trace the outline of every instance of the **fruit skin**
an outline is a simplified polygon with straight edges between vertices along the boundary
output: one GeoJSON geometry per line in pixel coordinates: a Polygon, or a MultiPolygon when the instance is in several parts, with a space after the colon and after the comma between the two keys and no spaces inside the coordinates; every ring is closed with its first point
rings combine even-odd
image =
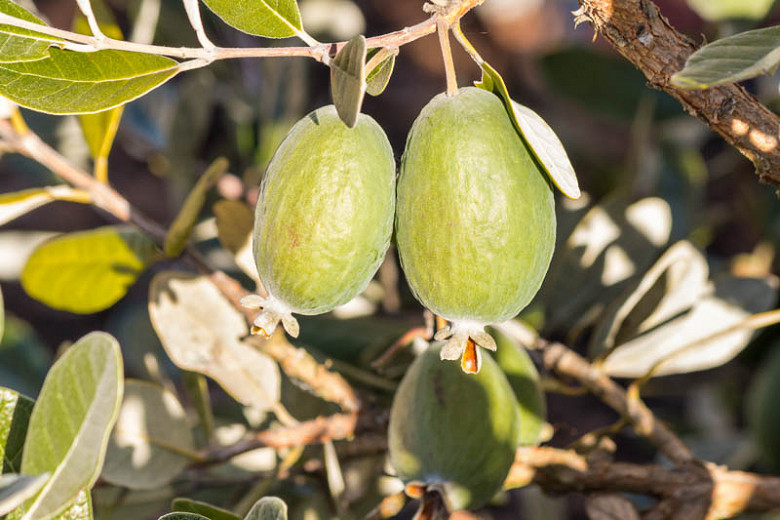
{"type": "Polygon", "coordinates": [[[534,446],[539,444],[542,430],[546,420],[546,405],[545,396],[541,386],[539,374],[527,351],[504,334],[496,329],[490,327],[489,331],[496,341],[497,347],[493,357],[505,375],[514,392],[519,409],[521,428],[519,440],[520,446],[534,446]]]}
{"type": "Polygon", "coordinates": [[[275,152],[262,183],[255,216],[253,250],[259,276],[269,294],[282,310],[311,315],[326,312],[350,300],[366,287],[381,263],[391,239],[394,210],[395,164],[391,147],[383,130],[371,117],[361,114],[355,127],[351,129],[344,125],[332,105],[314,111],[296,123],[275,152]]]}
{"type": "Polygon", "coordinates": [[[534,160],[513,125],[502,102],[495,94],[468,86],[454,96],[438,95],[424,108],[414,123],[407,140],[399,177],[396,222],[397,242],[401,263],[414,295],[431,311],[451,321],[467,320],[485,324],[504,321],[518,314],[531,300],[538,290],[548,269],[555,242],[555,219],[553,191],[547,176],[534,160]]]}
{"type": "Polygon", "coordinates": [[[391,410],[388,439],[390,459],[400,478],[406,482],[421,482],[442,492],[448,510],[473,509],[482,506],[500,490],[512,464],[520,433],[520,418],[513,391],[503,373],[490,356],[485,356],[483,368],[477,375],[466,374],[453,364],[440,362],[440,345],[434,344],[415,360],[404,377],[396,393],[391,410]]]}

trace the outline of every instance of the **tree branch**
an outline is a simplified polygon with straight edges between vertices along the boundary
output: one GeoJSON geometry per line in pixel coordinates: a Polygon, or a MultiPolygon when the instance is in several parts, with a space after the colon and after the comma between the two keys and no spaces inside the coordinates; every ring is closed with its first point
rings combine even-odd
{"type": "Polygon", "coordinates": [[[780,191],[780,118],[739,85],[731,85],[705,90],[686,90],[673,87],[670,82],[671,76],[683,68],[686,60],[697,47],[690,39],[676,31],[660,13],[656,5],[650,0],[578,0],[582,8],[575,13],[575,23],[589,21],[600,34],[621,54],[643,72],[653,87],[664,91],[679,101],[688,112],[700,119],[752,162],[760,179],[775,186],[780,191]]]}

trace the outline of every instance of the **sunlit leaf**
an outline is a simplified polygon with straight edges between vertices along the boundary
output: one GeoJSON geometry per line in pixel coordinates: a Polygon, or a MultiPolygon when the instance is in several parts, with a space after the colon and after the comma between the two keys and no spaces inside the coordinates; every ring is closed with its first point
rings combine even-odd
{"type": "Polygon", "coordinates": [[[196,450],[185,412],[175,395],[159,386],[141,381],[127,380],[125,386],[124,397],[117,421],[111,436],[101,477],[110,483],[130,489],[155,489],[166,485],[192,461],[190,454],[196,450]]]}
{"type": "MultiPolygon", "coordinates": [[[[366,92],[372,96],[379,96],[385,89],[388,84],[393,71],[395,63],[396,53],[391,53],[372,69],[366,76],[366,92]]],[[[380,51],[380,49],[372,49],[367,52],[367,61],[380,51]]]]}
{"type": "Polygon", "coordinates": [[[265,497],[256,502],[244,520],[287,520],[288,513],[287,506],[284,501],[276,497],[265,497]]]}
{"type": "Polygon", "coordinates": [[[0,387],[0,463],[0,474],[7,473],[18,473],[21,469],[21,457],[30,417],[34,404],[32,400],[12,390],[0,387]]]}
{"type": "Polygon", "coordinates": [[[164,272],[158,274],[151,283],[149,309],[152,322],[170,359],[180,368],[204,374],[212,378],[239,402],[264,410],[269,408],[279,399],[280,377],[276,363],[253,347],[241,341],[249,332],[245,318],[233,307],[207,278],[174,272],[164,272]]]}
{"type": "Polygon", "coordinates": [[[722,277],[717,279],[710,285],[708,293],[702,296],[689,311],[618,345],[602,365],[607,374],[618,377],[642,377],[653,368],[656,376],[685,373],[718,367],[729,361],[747,345],[755,330],[747,323],[741,326],[749,316],[766,311],[776,303],[779,283],[775,277],[759,278],[722,277]]]}
{"type": "Polygon", "coordinates": [[[55,200],[76,200],[73,195],[74,191],[72,188],[63,185],[40,188],[34,188],[10,193],[0,194],[0,225],[5,224],[29,212],[55,200]]]}
{"type": "Polygon", "coordinates": [[[219,241],[225,249],[232,253],[239,268],[257,283],[260,282],[253,256],[251,239],[254,223],[254,217],[252,209],[242,201],[222,200],[214,204],[213,209],[215,215],[219,241]]]}
{"type": "Polygon", "coordinates": [[[48,480],[50,475],[46,474],[35,476],[25,476],[14,474],[7,474],[5,475],[0,475],[0,516],[6,515],[21,505],[28,499],[35,495],[48,480]]]}
{"type": "Polygon", "coordinates": [[[185,498],[175,498],[172,504],[172,509],[177,512],[193,513],[202,515],[212,520],[241,520],[240,517],[228,511],[206,503],[185,498]]]}
{"type": "Polygon", "coordinates": [[[341,48],[331,64],[331,87],[333,102],[342,121],[350,128],[354,127],[361,109],[366,90],[365,65],[366,54],[367,54],[365,36],[357,35],[341,48]]]}
{"type": "Polygon", "coordinates": [[[30,296],[54,308],[84,314],[97,312],[111,306],[124,296],[129,288],[154,258],[154,245],[146,235],[136,230],[111,227],[105,227],[92,230],[61,235],[39,246],[28,260],[21,277],[22,285],[30,296]]]}
{"type": "Polygon", "coordinates": [[[482,63],[483,74],[481,82],[475,84],[480,88],[492,92],[501,97],[514,124],[526,143],[546,172],[551,180],[563,194],[576,200],[581,194],[576,176],[565,149],[555,133],[540,116],[530,109],[514,101],[510,97],[502,77],[488,63],[482,63]]]}
{"type": "Polygon", "coordinates": [[[39,494],[25,506],[24,520],[43,518],[62,512],[81,491],[90,488],[98,478],[103,462],[110,432],[117,417],[123,390],[123,367],[119,345],[110,335],[95,331],[76,342],[51,368],[31,415],[22,460],[21,473],[25,475],[51,474],[50,478],[39,494]]]}
{"type": "Polygon", "coordinates": [[[0,63],[0,94],[23,106],[34,110],[55,114],[79,114],[100,112],[129,102],[162,84],[178,72],[178,63],[170,58],[153,55],[114,50],[104,50],[87,53],[50,48],[50,58],[30,62],[0,63]]]}
{"type": "Polygon", "coordinates": [[[743,19],[760,20],[766,16],[775,2],[775,0],[752,0],[748,1],[742,0],[687,0],[688,4],[698,15],[707,20],[712,21],[720,21],[739,18],[743,19]]]}
{"type": "Polygon", "coordinates": [[[91,114],[80,114],[79,120],[92,157],[94,159],[103,158],[107,158],[118,130],[124,107],[120,106],[108,110],[91,114]]]}
{"type": "Polygon", "coordinates": [[[254,35],[275,38],[282,38],[298,35],[302,30],[301,17],[296,0],[204,0],[205,4],[226,23],[244,32],[254,35]]]}
{"type": "Polygon", "coordinates": [[[780,25],[740,33],[714,42],[704,46],[689,57],[683,70],[673,75],[671,79],[673,85],[682,88],[707,88],[736,82],[774,71],[780,62],[780,25]]]}
{"type": "MultiPolygon", "coordinates": [[[[50,55],[48,49],[52,42],[61,42],[61,39],[10,25],[0,24],[0,63],[27,61],[33,61],[46,58],[50,55]]],[[[10,0],[0,0],[0,13],[41,25],[46,25],[39,18],[10,0]]]]}

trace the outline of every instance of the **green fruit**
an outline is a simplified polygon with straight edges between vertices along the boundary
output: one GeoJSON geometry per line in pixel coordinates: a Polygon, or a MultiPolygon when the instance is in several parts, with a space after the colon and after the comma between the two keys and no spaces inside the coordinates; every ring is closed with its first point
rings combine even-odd
{"type": "Polygon", "coordinates": [[[759,371],[748,395],[747,406],[748,413],[747,417],[751,432],[761,457],[760,462],[771,469],[780,469],[780,407],[777,403],[777,397],[780,393],[780,343],[773,343],[774,350],[768,354],[768,358],[759,371]]]}
{"type": "Polygon", "coordinates": [[[416,359],[404,377],[395,395],[391,411],[388,442],[390,459],[400,478],[407,483],[420,483],[430,489],[436,489],[441,493],[449,510],[472,509],[483,505],[500,490],[513,462],[521,427],[518,409],[512,389],[503,373],[490,356],[486,356],[482,370],[477,375],[467,375],[456,367],[439,361],[439,347],[434,344],[416,359]]]}
{"type": "Polygon", "coordinates": [[[348,301],[365,289],[381,263],[390,241],[394,211],[395,164],[391,147],[383,130],[371,117],[361,114],[354,128],[344,126],[332,105],[313,111],[295,125],[279,146],[266,171],[256,209],[253,239],[253,251],[258,273],[268,294],[268,299],[253,295],[242,301],[248,307],[264,308],[253,330],[270,336],[280,319],[290,334],[297,336],[298,326],[291,313],[312,315],[324,313],[348,301]]]}
{"type": "Polygon", "coordinates": [[[521,424],[521,429],[519,442],[520,446],[531,446],[539,444],[542,431],[546,418],[546,407],[545,396],[541,386],[539,374],[533,362],[525,349],[497,330],[490,328],[490,333],[496,339],[497,348],[493,357],[507,378],[509,383],[513,390],[518,404],[521,424]]]}
{"type": "Polygon", "coordinates": [[[462,88],[455,96],[437,95],[420,113],[408,137],[399,177],[396,222],[397,242],[401,263],[412,291],[419,301],[433,312],[453,322],[452,328],[436,339],[452,338],[441,354],[447,359],[457,359],[466,348],[469,337],[485,348],[495,348],[489,336],[482,331],[484,325],[504,321],[518,314],[531,300],[539,289],[550,263],[555,241],[555,219],[553,190],[548,178],[529,152],[512,123],[504,105],[496,95],[474,87],[462,88]]]}

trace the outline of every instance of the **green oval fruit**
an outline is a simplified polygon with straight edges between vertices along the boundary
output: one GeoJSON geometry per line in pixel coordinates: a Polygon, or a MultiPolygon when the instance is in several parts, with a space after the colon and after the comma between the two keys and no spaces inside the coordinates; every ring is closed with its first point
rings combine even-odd
{"type": "Polygon", "coordinates": [[[515,395],[519,409],[521,428],[519,440],[520,446],[533,446],[539,444],[542,430],[546,420],[546,405],[545,396],[541,386],[539,374],[527,351],[504,334],[495,329],[490,329],[490,333],[496,339],[497,349],[494,354],[494,358],[498,365],[505,375],[515,395]]]}
{"type": "Polygon", "coordinates": [[[433,345],[416,359],[404,377],[396,393],[391,410],[388,441],[390,459],[400,478],[406,482],[418,482],[441,493],[449,510],[472,509],[483,505],[500,490],[513,462],[521,427],[518,409],[512,389],[503,373],[490,356],[486,356],[482,370],[477,375],[468,375],[451,364],[439,362],[439,346],[433,345]]]}
{"type": "Polygon", "coordinates": [[[504,105],[496,95],[474,87],[462,88],[455,96],[437,95],[422,111],[414,123],[406,144],[398,185],[396,224],[397,242],[401,263],[412,291],[419,301],[433,312],[453,322],[451,345],[443,350],[444,358],[455,359],[464,351],[469,336],[482,346],[494,348],[489,339],[482,343],[476,335],[486,324],[504,321],[518,314],[536,294],[548,269],[555,242],[555,219],[553,191],[547,176],[531,155],[512,123],[504,105]]]}
{"type": "Polygon", "coordinates": [[[296,123],[277,149],[266,171],[256,209],[253,239],[253,251],[258,273],[269,296],[264,299],[254,295],[244,300],[245,305],[265,309],[256,321],[254,331],[270,335],[280,319],[292,335],[297,335],[298,327],[291,313],[314,315],[326,312],[350,300],[365,288],[379,267],[390,241],[394,211],[395,164],[391,147],[383,130],[371,117],[361,114],[354,128],[344,126],[332,105],[314,111],[296,123]]]}

